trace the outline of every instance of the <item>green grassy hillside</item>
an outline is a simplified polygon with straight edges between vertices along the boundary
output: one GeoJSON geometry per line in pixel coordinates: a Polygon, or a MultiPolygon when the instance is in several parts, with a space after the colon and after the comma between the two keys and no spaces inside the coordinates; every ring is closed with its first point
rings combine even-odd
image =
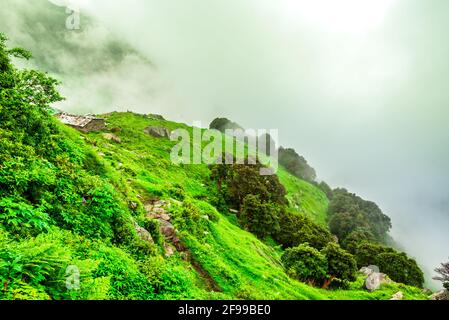
{"type": "MultiPolygon", "coordinates": [[[[365,292],[360,281],[353,284],[350,291],[334,291],[317,289],[293,280],[287,277],[280,262],[281,249],[269,244],[263,243],[251,234],[239,228],[235,216],[226,212],[219,213],[209,203],[209,193],[207,185],[210,170],[204,165],[186,165],[176,166],[171,164],[169,154],[174,143],[167,139],[155,138],[143,132],[147,126],[163,126],[171,129],[182,128],[193,130],[185,125],[150,118],[130,113],[113,113],[106,117],[109,126],[121,140],[121,143],[114,143],[104,138],[102,133],[93,133],[81,136],[84,141],[94,149],[96,154],[101,156],[117,189],[123,196],[142,203],[147,199],[154,197],[169,200],[176,195],[176,190],[181,188],[185,194],[183,199],[188,199],[196,209],[205,214],[210,214],[216,216],[216,221],[206,221],[207,227],[200,236],[187,232],[181,232],[183,240],[191,253],[193,264],[199,265],[201,269],[183,261],[181,253],[163,260],[183,275],[179,285],[184,289],[172,294],[163,292],[162,298],[206,298],[277,299],[388,299],[399,290],[406,291],[406,298],[426,298],[419,290],[400,285],[390,285],[373,294],[365,292]],[[190,286],[182,281],[190,280],[194,285],[190,286]]],[[[300,180],[281,169],[278,175],[287,190],[291,208],[314,219],[318,223],[325,225],[328,200],[321,190],[310,184],[300,180]]]]}

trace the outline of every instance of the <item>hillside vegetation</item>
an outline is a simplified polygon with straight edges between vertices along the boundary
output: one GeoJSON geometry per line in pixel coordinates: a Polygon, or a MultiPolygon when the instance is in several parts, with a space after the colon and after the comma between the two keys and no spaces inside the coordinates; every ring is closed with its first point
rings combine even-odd
{"type": "MultiPolygon", "coordinates": [[[[50,105],[62,99],[55,89],[56,82],[41,72],[15,69],[10,60],[11,56],[29,58],[29,53],[20,49],[7,50],[3,36],[0,42],[0,299],[142,299],[389,299],[400,290],[406,299],[426,299],[427,295],[419,288],[392,282],[384,284],[373,294],[363,289],[364,277],[359,273],[342,287],[323,289],[312,279],[300,277],[284,266],[286,249],[307,242],[324,256],[333,248],[338,253],[343,250],[333,242],[328,226],[329,197],[315,184],[303,181],[281,168],[278,175],[271,178],[270,186],[278,184],[279,188],[263,197],[262,191],[250,198],[262,210],[271,208],[278,213],[274,217],[270,209],[264,213],[280,227],[276,230],[267,230],[267,224],[262,224],[245,197],[237,211],[232,194],[234,179],[245,172],[257,186],[260,180],[244,167],[233,167],[232,176],[224,179],[222,187],[229,191],[229,200],[220,192],[214,174],[220,168],[204,165],[172,164],[170,154],[175,142],[148,134],[147,127],[162,127],[171,130],[182,128],[192,132],[193,128],[152,116],[124,113],[101,115],[107,121],[107,130],[85,134],[63,125],[51,115],[50,105]],[[249,231],[256,225],[258,237],[249,231]]],[[[342,252],[355,265],[356,260],[348,253],[342,252]]],[[[333,261],[329,260],[329,273],[333,261]]]]}

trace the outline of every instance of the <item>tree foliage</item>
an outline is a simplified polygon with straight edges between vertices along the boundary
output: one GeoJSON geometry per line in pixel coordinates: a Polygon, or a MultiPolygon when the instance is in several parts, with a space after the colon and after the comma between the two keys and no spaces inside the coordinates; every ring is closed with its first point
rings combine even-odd
{"type": "Polygon", "coordinates": [[[435,269],[435,273],[436,271],[439,275],[435,277],[434,276],[434,280],[441,281],[446,289],[449,290],[449,262],[445,262],[447,263],[442,263],[440,267],[435,269]]]}
{"type": "Polygon", "coordinates": [[[261,202],[259,196],[249,195],[245,197],[242,208],[241,216],[241,220],[244,227],[251,232],[262,239],[279,232],[280,231],[279,222],[279,217],[281,209],[278,205],[268,202],[261,202]]]}
{"type": "Polygon", "coordinates": [[[333,241],[332,236],[327,229],[315,223],[309,218],[307,216],[286,212],[281,214],[279,223],[280,227],[280,231],[275,235],[275,239],[285,248],[289,248],[299,246],[300,244],[307,243],[311,246],[319,250],[326,246],[329,242],[333,241]]]}
{"type": "Polygon", "coordinates": [[[386,274],[394,281],[418,287],[422,287],[424,282],[424,277],[423,273],[414,259],[409,258],[405,253],[399,252],[392,248],[381,245],[368,242],[363,242],[357,247],[355,255],[359,269],[360,268],[365,266],[374,265],[378,266],[381,272],[386,274]]]}
{"type": "Polygon", "coordinates": [[[229,129],[234,130],[243,130],[243,128],[238,124],[226,118],[215,118],[211,123],[209,127],[211,129],[217,130],[223,133],[225,133],[225,131],[229,129]]]}
{"type": "Polygon", "coordinates": [[[391,219],[383,213],[377,205],[373,202],[364,200],[356,195],[350,193],[345,189],[336,189],[333,193],[333,197],[330,203],[328,211],[329,213],[329,225],[332,233],[336,235],[343,244],[347,237],[354,232],[362,229],[372,234],[377,241],[384,242],[391,227],[391,219]]]}
{"type": "Polygon", "coordinates": [[[284,266],[289,276],[300,281],[316,285],[321,285],[327,276],[328,268],[326,257],[316,249],[309,246],[306,242],[296,247],[287,249],[284,253],[281,259],[284,266]]]}
{"type": "Polygon", "coordinates": [[[305,158],[299,155],[294,149],[288,148],[286,149],[280,146],[279,151],[279,164],[283,166],[286,170],[295,176],[303,180],[311,182],[315,181],[316,177],[316,173],[315,169],[310,166],[307,162],[305,158]]]}
{"type": "Polygon", "coordinates": [[[334,243],[329,243],[321,252],[326,257],[328,264],[328,274],[331,281],[337,278],[340,282],[345,283],[356,280],[357,268],[357,264],[355,259],[352,255],[341,248],[338,244],[334,243]]]}

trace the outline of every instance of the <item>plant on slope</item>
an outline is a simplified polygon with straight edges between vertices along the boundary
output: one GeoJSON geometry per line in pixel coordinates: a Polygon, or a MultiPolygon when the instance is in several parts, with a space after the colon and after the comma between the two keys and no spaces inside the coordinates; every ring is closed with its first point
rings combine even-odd
{"type": "Polygon", "coordinates": [[[321,253],[316,249],[311,247],[306,243],[294,248],[290,248],[285,251],[281,259],[282,262],[289,276],[300,281],[309,283],[313,285],[321,285],[326,278],[327,277],[328,267],[327,261],[325,255],[321,253]]]}
{"type": "Polygon", "coordinates": [[[259,197],[254,195],[249,195],[245,197],[243,204],[240,218],[244,227],[261,239],[265,238],[280,231],[279,222],[280,208],[275,204],[267,202],[263,203],[261,202],[259,197]]]}
{"type": "Polygon", "coordinates": [[[324,287],[326,287],[332,283],[332,281],[337,280],[341,285],[346,286],[350,282],[356,280],[357,266],[355,259],[353,256],[341,248],[338,244],[334,243],[330,243],[320,252],[326,256],[328,264],[328,272],[329,278],[325,283],[324,287]]]}
{"type": "Polygon", "coordinates": [[[333,241],[332,236],[329,231],[314,222],[308,217],[303,215],[287,212],[282,212],[280,218],[279,225],[280,227],[279,232],[276,233],[274,237],[277,242],[281,244],[285,248],[289,248],[298,246],[303,243],[309,243],[309,245],[319,250],[326,246],[329,242],[333,241]]]}
{"type": "Polygon", "coordinates": [[[423,287],[424,279],[423,273],[417,264],[415,260],[410,258],[404,253],[399,252],[391,248],[381,245],[368,242],[362,242],[357,248],[355,256],[359,268],[371,265],[377,265],[382,273],[386,274],[394,281],[418,287],[423,287]]]}

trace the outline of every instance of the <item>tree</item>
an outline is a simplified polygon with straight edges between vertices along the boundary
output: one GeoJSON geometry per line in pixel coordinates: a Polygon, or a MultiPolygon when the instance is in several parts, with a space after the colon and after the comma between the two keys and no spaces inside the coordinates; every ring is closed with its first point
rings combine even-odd
{"type": "Polygon", "coordinates": [[[211,123],[209,127],[211,129],[217,130],[223,133],[228,129],[237,130],[243,130],[243,128],[238,124],[226,118],[215,118],[211,123]]]}
{"type": "Polygon", "coordinates": [[[392,252],[381,253],[377,258],[377,265],[382,272],[387,274],[393,281],[417,287],[422,288],[424,283],[424,277],[423,273],[418,266],[415,260],[407,257],[406,253],[392,252]]]}
{"type": "Polygon", "coordinates": [[[288,275],[293,278],[303,282],[307,282],[313,285],[321,285],[326,277],[328,272],[327,267],[327,261],[325,256],[316,249],[311,247],[306,243],[296,247],[287,249],[281,258],[281,260],[285,268],[288,275]]]}
{"type": "Polygon", "coordinates": [[[392,248],[377,244],[366,242],[364,242],[357,247],[357,251],[355,255],[359,269],[360,268],[365,266],[374,265],[378,266],[381,272],[386,274],[394,281],[418,287],[422,287],[424,282],[424,275],[414,259],[409,258],[405,253],[399,252],[392,248]]]}
{"type": "Polygon", "coordinates": [[[244,227],[261,239],[263,239],[272,234],[279,232],[279,220],[280,208],[278,205],[271,203],[262,203],[259,197],[254,195],[249,195],[245,197],[240,218],[244,227]]]}
{"type": "Polygon", "coordinates": [[[227,175],[225,183],[227,188],[227,193],[226,197],[229,204],[234,206],[239,209],[240,209],[246,196],[251,194],[259,196],[261,202],[267,202],[276,203],[280,205],[284,205],[288,202],[285,197],[286,193],[284,186],[280,183],[279,179],[276,175],[264,176],[260,175],[260,170],[263,166],[259,163],[256,165],[250,165],[236,164],[231,166],[227,175]]]}
{"type": "Polygon", "coordinates": [[[341,248],[338,244],[334,243],[330,243],[320,252],[326,256],[328,264],[328,271],[329,279],[325,283],[324,287],[326,288],[334,279],[338,279],[343,283],[356,280],[357,264],[354,257],[350,254],[341,248]]]}
{"type": "Polygon", "coordinates": [[[440,267],[434,270],[440,275],[435,277],[434,276],[434,280],[441,281],[446,289],[449,290],[449,262],[445,262],[447,263],[442,263],[440,267]]]}
{"type": "Polygon", "coordinates": [[[330,219],[329,225],[331,232],[338,237],[339,241],[344,242],[348,235],[354,231],[359,228],[369,228],[368,224],[363,215],[358,213],[344,212],[334,214],[330,219]]]}
{"type": "Polygon", "coordinates": [[[394,249],[387,247],[378,244],[365,241],[359,244],[356,249],[355,255],[358,267],[359,268],[365,267],[371,265],[377,265],[378,261],[377,257],[383,253],[389,253],[394,252],[394,249]]]}
{"type": "Polygon", "coordinates": [[[316,177],[316,172],[307,162],[305,158],[301,156],[293,149],[285,149],[281,147],[279,149],[279,164],[283,166],[286,170],[295,176],[303,180],[311,182],[315,181],[316,177]]]}
{"type": "Polygon", "coordinates": [[[361,228],[368,230],[374,237],[376,241],[385,243],[387,238],[387,234],[391,227],[391,219],[383,213],[379,207],[373,202],[364,200],[356,195],[350,193],[345,189],[337,189],[333,191],[333,197],[329,205],[328,213],[330,217],[330,225],[333,233],[337,235],[341,241],[344,241],[347,236],[354,231],[361,228]]]}
{"type": "Polygon", "coordinates": [[[332,200],[333,196],[333,192],[331,188],[326,182],[322,181],[318,184],[318,186],[326,195],[329,200],[332,200]]]}
{"type": "Polygon", "coordinates": [[[371,242],[376,243],[375,238],[373,234],[367,229],[358,227],[353,231],[340,243],[343,248],[349,252],[353,254],[355,254],[358,245],[363,242],[371,242]]]}
{"type": "Polygon", "coordinates": [[[279,225],[280,223],[280,231],[275,236],[275,240],[285,248],[289,248],[298,246],[301,244],[306,243],[315,248],[320,250],[330,242],[333,241],[332,236],[327,229],[315,223],[309,218],[306,216],[294,213],[285,212],[281,214],[279,225]]]}

